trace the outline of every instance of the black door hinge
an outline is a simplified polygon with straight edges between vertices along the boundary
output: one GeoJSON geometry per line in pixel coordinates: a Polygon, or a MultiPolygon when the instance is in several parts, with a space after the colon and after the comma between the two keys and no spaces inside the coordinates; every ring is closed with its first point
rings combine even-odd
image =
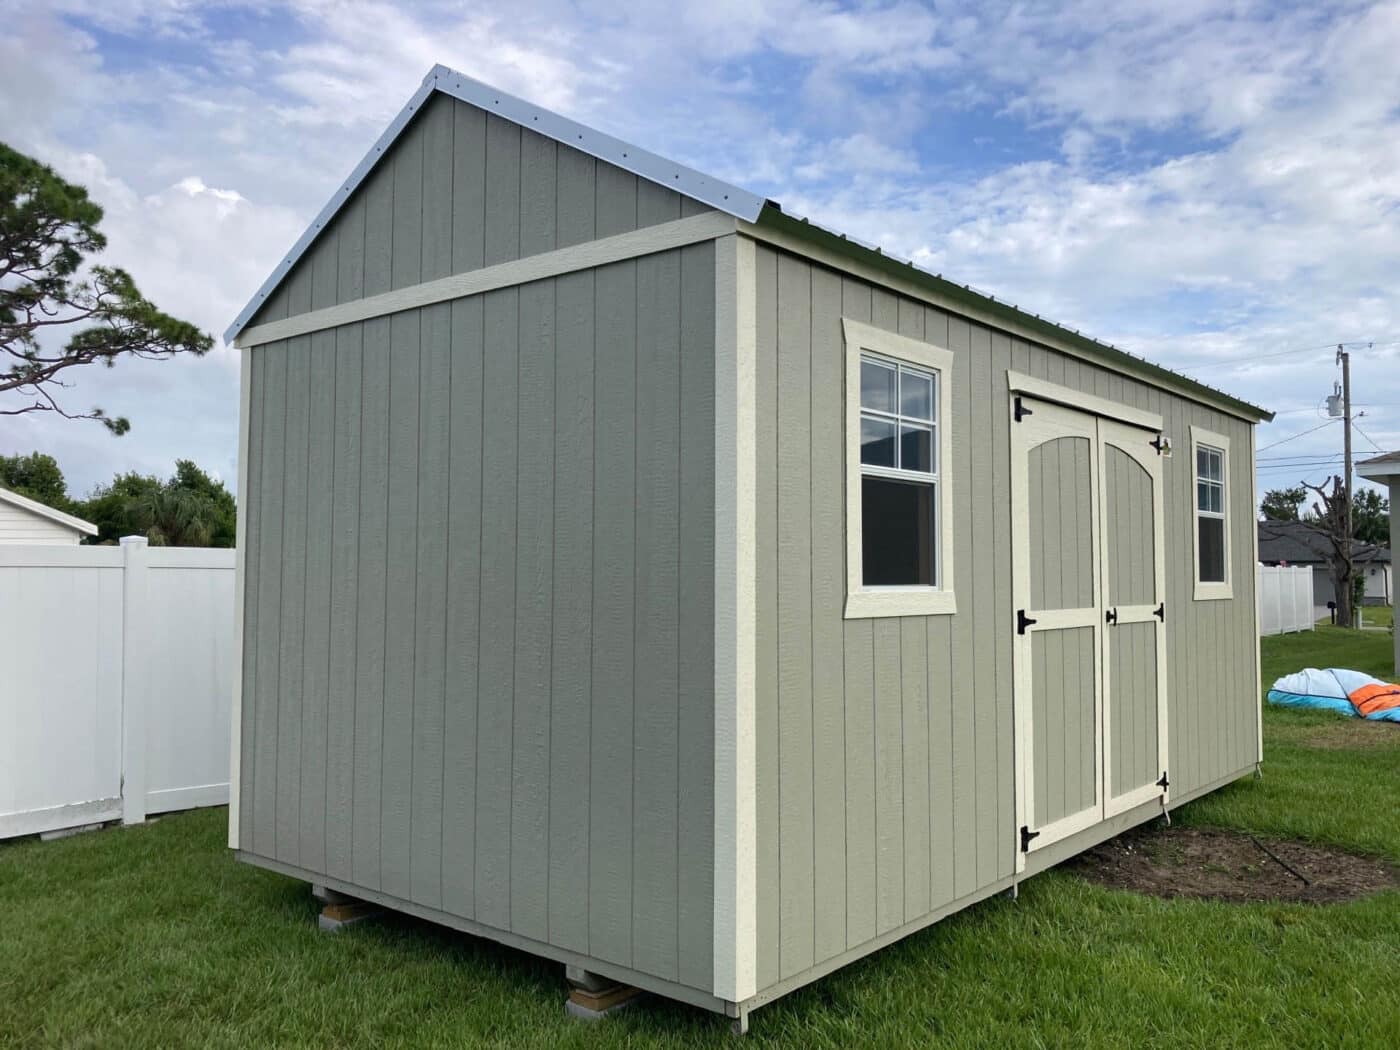
{"type": "Polygon", "coordinates": [[[1168,442],[1164,441],[1162,436],[1159,432],[1150,443],[1160,457],[1169,446],[1168,442]]]}
{"type": "Polygon", "coordinates": [[[1014,420],[1018,423],[1022,421],[1024,416],[1034,414],[1032,410],[1024,405],[1021,396],[1016,396],[1014,404],[1014,420]]]}
{"type": "Polygon", "coordinates": [[[1017,611],[1017,631],[1018,635],[1024,635],[1028,627],[1037,623],[1038,621],[1027,616],[1025,610],[1022,609],[1017,611]]]}
{"type": "Polygon", "coordinates": [[[1153,613],[1160,621],[1165,622],[1165,603],[1163,600],[1154,611],[1153,613]]]}
{"type": "Polygon", "coordinates": [[[1027,825],[1023,825],[1020,830],[1020,844],[1021,852],[1026,853],[1029,849],[1030,842],[1041,834],[1039,831],[1031,831],[1027,825]]]}
{"type": "Polygon", "coordinates": [[[1164,771],[1161,777],[1156,783],[1164,792],[1168,789],[1170,783],[1166,771],[1164,771]]]}
{"type": "Polygon", "coordinates": [[[1105,616],[1105,622],[1111,626],[1117,626],[1118,616],[1116,609],[1106,609],[1105,616]]]}

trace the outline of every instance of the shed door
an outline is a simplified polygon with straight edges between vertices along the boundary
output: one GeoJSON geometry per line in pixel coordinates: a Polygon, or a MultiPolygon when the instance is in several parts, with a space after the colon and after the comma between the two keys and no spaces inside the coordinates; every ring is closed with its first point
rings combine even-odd
{"type": "Polygon", "coordinates": [[[1163,795],[1167,787],[1166,752],[1164,541],[1162,482],[1163,462],[1148,431],[1100,419],[1100,474],[1102,481],[1103,582],[1106,624],[1104,655],[1106,815],[1110,816],[1163,795]]]}
{"type": "Polygon", "coordinates": [[[1167,748],[1162,463],[1153,432],[1019,394],[1013,398],[1011,459],[1013,594],[1019,868],[1027,854],[1143,802],[1165,797],[1167,748]]]}
{"type": "Polygon", "coordinates": [[[1099,581],[1101,561],[1098,436],[1096,417],[1059,406],[1023,398],[1021,422],[1012,422],[1013,571],[1018,789],[1021,812],[1019,864],[1026,853],[1101,821],[1103,815],[1101,705],[1103,626],[1099,581]]]}

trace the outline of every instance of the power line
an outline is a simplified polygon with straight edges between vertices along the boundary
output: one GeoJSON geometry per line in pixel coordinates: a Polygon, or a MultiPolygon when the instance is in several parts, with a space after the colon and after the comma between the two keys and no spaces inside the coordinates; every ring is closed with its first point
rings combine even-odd
{"type": "Polygon", "coordinates": [[[1190,372],[1219,367],[1226,367],[1235,364],[1298,354],[1334,350],[1338,347],[1352,345],[1360,346],[1364,342],[1368,349],[1400,345],[1400,340],[1379,343],[1366,341],[1336,342],[1321,345],[1260,354],[1251,354],[1205,362],[1195,365],[1179,367],[1179,371],[1190,372]]]}
{"type": "Polygon", "coordinates": [[[1336,420],[1329,418],[1319,425],[1297,433],[1256,449],[1256,453],[1278,446],[1319,430],[1336,420]]]}
{"type": "Polygon", "coordinates": [[[1373,439],[1353,420],[1353,428],[1364,437],[1370,443],[1377,452],[1384,453],[1389,451],[1381,446],[1373,439]]]}

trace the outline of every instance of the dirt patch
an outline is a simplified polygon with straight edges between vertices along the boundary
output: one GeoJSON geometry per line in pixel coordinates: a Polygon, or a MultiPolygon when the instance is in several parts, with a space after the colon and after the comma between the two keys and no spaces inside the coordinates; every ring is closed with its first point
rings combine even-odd
{"type": "Polygon", "coordinates": [[[1268,901],[1330,903],[1352,900],[1400,885],[1400,871],[1386,861],[1299,842],[1255,838],[1246,834],[1218,829],[1184,827],[1168,828],[1139,828],[1100,845],[1080,856],[1071,869],[1089,880],[1111,888],[1131,890],[1167,898],[1186,897],[1239,903],[1268,901]]]}
{"type": "Polygon", "coordinates": [[[1400,724],[1388,722],[1356,719],[1316,728],[1303,736],[1300,742],[1307,747],[1328,750],[1368,750],[1400,747],[1400,724]]]}

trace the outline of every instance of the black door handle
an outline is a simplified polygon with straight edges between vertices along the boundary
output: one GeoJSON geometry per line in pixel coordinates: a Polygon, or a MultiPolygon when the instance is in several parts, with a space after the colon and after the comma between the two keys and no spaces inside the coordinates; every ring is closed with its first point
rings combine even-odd
{"type": "Polygon", "coordinates": [[[1116,608],[1106,610],[1105,615],[1105,621],[1109,626],[1117,626],[1118,614],[1116,608]]]}

